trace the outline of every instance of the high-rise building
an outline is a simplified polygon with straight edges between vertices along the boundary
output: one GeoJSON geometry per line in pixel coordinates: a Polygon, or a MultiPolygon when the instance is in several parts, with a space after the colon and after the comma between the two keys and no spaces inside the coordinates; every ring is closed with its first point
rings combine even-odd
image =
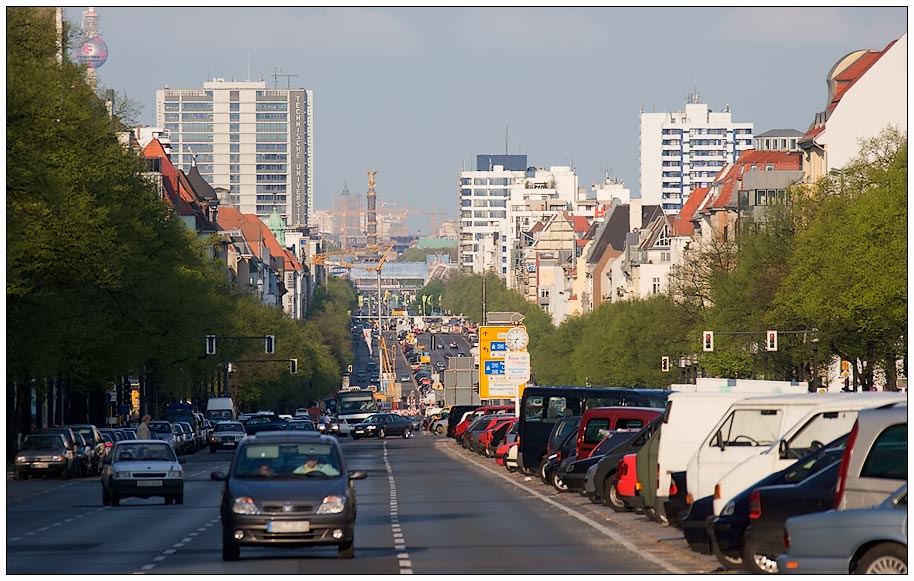
{"type": "Polygon", "coordinates": [[[313,212],[313,91],[301,88],[269,89],[264,81],[227,81],[218,78],[204,83],[202,89],[161,89],[156,91],[156,124],[169,132],[173,147],[172,162],[187,172],[195,163],[200,174],[215,188],[225,188],[229,193],[229,202],[243,213],[255,214],[265,221],[276,210],[290,227],[310,226],[313,212]]]}
{"type": "Polygon", "coordinates": [[[363,195],[352,195],[345,183],[342,192],[334,196],[333,206],[334,226],[332,233],[338,235],[341,248],[351,248],[365,243],[366,219],[363,202],[365,198],[363,195]]]}
{"type": "Polygon", "coordinates": [[[711,111],[698,94],[690,94],[682,111],[675,112],[653,113],[640,112],[640,195],[643,206],[660,205],[666,214],[678,214],[694,188],[709,188],[723,167],[736,161],[744,150],[751,149],[753,145],[753,123],[733,123],[729,106],[718,112],[711,111]]]}

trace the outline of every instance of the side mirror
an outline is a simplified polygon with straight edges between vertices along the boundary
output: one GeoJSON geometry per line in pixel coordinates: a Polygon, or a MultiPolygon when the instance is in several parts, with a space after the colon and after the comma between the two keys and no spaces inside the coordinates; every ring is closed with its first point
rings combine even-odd
{"type": "Polygon", "coordinates": [[[224,473],[219,471],[215,472],[212,472],[210,478],[215,481],[225,481],[226,477],[224,473]]]}
{"type": "Polygon", "coordinates": [[[788,459],[789,446],[786,440],[781,440],[779,446],[779,457],[782,459],[788,459]]]}
{"type": "Polygon", "coordinates": [[[367,472],[363,471],[354,471],[356,472],[351,472],[349,475],[349,480],[359,480],[366,479],[367,477],[367,472]]]}

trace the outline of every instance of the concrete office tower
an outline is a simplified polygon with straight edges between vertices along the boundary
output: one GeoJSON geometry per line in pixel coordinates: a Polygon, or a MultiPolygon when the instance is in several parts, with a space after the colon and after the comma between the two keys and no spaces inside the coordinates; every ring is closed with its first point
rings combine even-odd
{"type": "Polygon", "coordinates": [[[229,190],[229,202],[243,213],[255,214],[266,222],[275,207],[289,227],[311,226],[313,210],[313,91],[299,88],[269,89],[264,81],[227,81],[218,77],[211,82],[205,82],[202,89],[161,89],[156,91],[156,125],[167,130],[171,136],[173,148],[172,162],[187,172],[195,160],[200,175],[214,187],[229,190]]]}
{"type": "Polygon", "coordinates": [[[718,112],[711,111],[696,92],[689,96],[683,109],[677,112],[647,113],[642,110],[640,117],[640,197],[644,206],[660,205],[666,214],[677,215],[694,189],[710,187],[715,177],[723,167],[734,162],[744,150],[751,149],[753,145],[753,123],[733,123],[729,106],[718,112]]]}

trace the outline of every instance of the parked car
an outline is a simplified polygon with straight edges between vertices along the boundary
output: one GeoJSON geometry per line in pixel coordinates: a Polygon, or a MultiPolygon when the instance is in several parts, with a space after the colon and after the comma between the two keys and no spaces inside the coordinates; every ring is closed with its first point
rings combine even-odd
{"type": "Polygon", "coordinates": [[[188,422],[177,422],[176,425],[179,425],[183,429],[185,436],[185,453],[195,453],[198,449],[198,441],[197,432],[194,427],[188,422]]]}
{"type": "Polygon", "coordinates": [[[155,440],[127,440],[114,444],[111,458],[106,460],[101,480],[102,488],[102,500],[104,505],[119,506],[121,499],[132,497],[144,498],[163,497],[165,504],[183,504],[184,490],[182,459],[178,458],[173,447],[166,442],[155,440]]]}
{"type": "Polygon", "coordinates": [[[487,457],[494,458],[498,447],[504,442],[509,432],[517,423],[518,419],[514,416],[497,423],[484,434],[481,441],[485,445],[482,453],[487,457]]]}
{"type": "Polygon", "coordinates": [[[247,435],[241,422],[235,421],[219,421],[215,423],[213,432],[210,437],[209,447],[210,453],[214,453],[218,450],[224,448],[236,448],[240,441],[247,435]]]}
{"type": "Polygon", "coordinates": [[[13,477],[16,481],[28,479],[34,475],[43,475],[54,474],[65,480],[69,478],[75,471],[74,458],[67,448],[63,434],[32,434],[25,437],[15,457],[13,477]]]}
{"type": "Polygon", "coordinates": [[[861,410],[852,428],[843,457],[835,503],[836,509],[863,508],[875,505],[907,480],[908,447],[907,428],[907,403],[903,403],[861,410]]]}
{"type": "Polygon", "coordinates": [[[224,482],[220,512],[222,524],[222,560],[233,561],[240,558],[241,548],[250,546],[293,547],[312,545],[337,545],[339,558],[354,558],[354,532],[357,509],[355,491],[352,481],[366,478],[366,472],[350,472],[338,441],[334,438],[310,432],[288,431],[268,431],[245,439],[236,451],[228,474],[213,472],[211,479],[224,482]],[[304,466],[311,457],[317,460],[319,469],[306,472],[304,466]]]}
{"type": "Polygon", "coordinates": [[[581,419],[575,454],[578,459],[588,458],[594,448],[608,435],[612,432],[619,429],[633,429],[638,430],[663,413],[663,408],[653,408],[626,406],[587,408],[581,419]]]}
{"type": "Polygon", "coordinates": [[[540,462],[537,468],[537,474],[545,484],[549,484],[547,476],[545,473],[545,467],[549,460],[555,453],[571,432],[575,430],[580,425],[581,416],[568,416],[558,419],[549,434],[546,441],[545,455],[540,462]]]}
{"type": "Polygon", "coordinates": [[[585,475],[590,467],[597,464],[606,454],[621,446],[638,434],[638,429],[622,429],[612,431],[598,443],[587,457],[581,459],[576,455],[563,459],[555,469],[558,479],[562,481],[565,486],[565,490],[584,492],[583,487],[585,475]]]}
{"type": "MultiPolygon", "coordinates": [[[[609,505],[613,501],[617,501],[619,497],[610,494],[613,479],[620,461],[626,454],[635,453],[646,443],[653,433],[661,424],[663,420],[661,415],[652,420],[631,438],[596,461],[595,467],[588,468],[584,478],[583,489],[585,494],[592,502],[609,505]]],[[[624,508],[623,505],[616,508],[624,508]]]]}
{"type": "Polygon", "coordinates": [[[162,440],[170,444],[174,449],[176,445],[174,431],[171,422],[163,420],[153,420],[149,422],[150,433],[154,436],[154,439],[162,440]]]}
{"type": "Polygon", "coordinates": [[[496,459],[496,463],[503,466],[509,447],[516,443],[517,435],[519,427],[517,419],[514,421],[508,429],[503,439],[502,443],[498,444],[492,455],[496,459]]]}
{"type": "MultiPolygon", "coordinates": [[[[752,499],[756,490],[771,489],[773,495],[778,494],[776,486],[781,485],[798,485],[835,462],[840,461],[848,436],[845,435],[799,460],[788,468],[766,477],[740,493],[726,504],[720,515],[706,521],[707,533],[710,539],[712,552],[726,569],[745,569],[750,567],[743,559],[746,549],[747,530],[755,520],[769,520],[768,511],[751,510],[752,503],[758,504],[759,498],[752,499]]],[[[782,536],[785,517],[781,518],[776,528],[776,545],[768,554],[774,560],[782,549],[782,536]]],[[[808,511],[805,502],[793,505],[791,515],[808,511]]],[[[834,500],[834,486],[830,498],[832,505],[834,500]]],[[[836,476],[831,485],[837,484],[836,476]]],[[[758,529],[752,534],[759,534],[758,529]]]]}
{"type": "Polygon", "coordinates": [[[543,469],[543,473],[546,479],[546,483],[551,484],[556,490],[561,491],[567,490],[567,486],[562,481],[556,472],[556,470],[563,459],[574,456],[576,448],[578,435],[580,428],[576,426],[559,446],[555,453],[546,458],[546,463],[543,469]]]}
{"type": "Polygon", "coordinates": [[[479,454],[483,454],[491,437],[491,432],[500,425],[506,422],[517,419],[514,415],[501,414],[496,415],[484,416],[481,417],[489,420],[476,424],[476,427],[468,430],[464,437],[467,449],[479,454]]]}
{"type": "Polygon", "coordinates": [[[906,482],[875,507],[835,510],[793,517],[786,521],[783,539],[787,550],[776,558],[779,573],[796,574],[860,574],[883,573],[907,574],[907,526],[908,522],[907,487],[906,482]]]}
{"type": "Polygon", "coordinates": [[[372,437],[383,439],[388,436],[401,436],[403,439],[412,437],[411,422],[407,419],[403,418],[397,414],[383,413],[377,413],[370,416],[363,421],[355,424],[351,426],[351,433],[353,440],[357,440],[361,438],[372,437]]]}
{"type": "Polygon", "coordinates": [[[76,432],[75,437],[76,446],[75,451],[77,464],[82,467],[82,476],[94,476],[96,473],[94,468],[101,459],[96,460],[98,457],[95,447],[90,445],[82,434],[76,432]]]}
{"type": "Polygon", "coordinates": [[[71,424],[63,427],[69,427],[76,433],[83,435],[87,445],[91,448],[93,452],[90,456],[90,475],[98,475],[101,471],[102,461],[104,454],[104,442],[96,426],[89,424],[71,424]]]}

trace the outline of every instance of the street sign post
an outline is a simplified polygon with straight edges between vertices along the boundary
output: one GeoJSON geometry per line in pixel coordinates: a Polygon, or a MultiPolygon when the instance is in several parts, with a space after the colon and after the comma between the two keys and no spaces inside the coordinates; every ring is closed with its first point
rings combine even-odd
{"type": "Polygon", "coordinates": [[[506,357],[509,352],[506,342],[506,335],[513,326],[480,326],[478,330],[479,348],[479,399],[513,399],[518,398],[522,395],[525,380],[516,380],[512,377],[517,375],[515,367],[510,378],[507,373],[506,357]]]}

